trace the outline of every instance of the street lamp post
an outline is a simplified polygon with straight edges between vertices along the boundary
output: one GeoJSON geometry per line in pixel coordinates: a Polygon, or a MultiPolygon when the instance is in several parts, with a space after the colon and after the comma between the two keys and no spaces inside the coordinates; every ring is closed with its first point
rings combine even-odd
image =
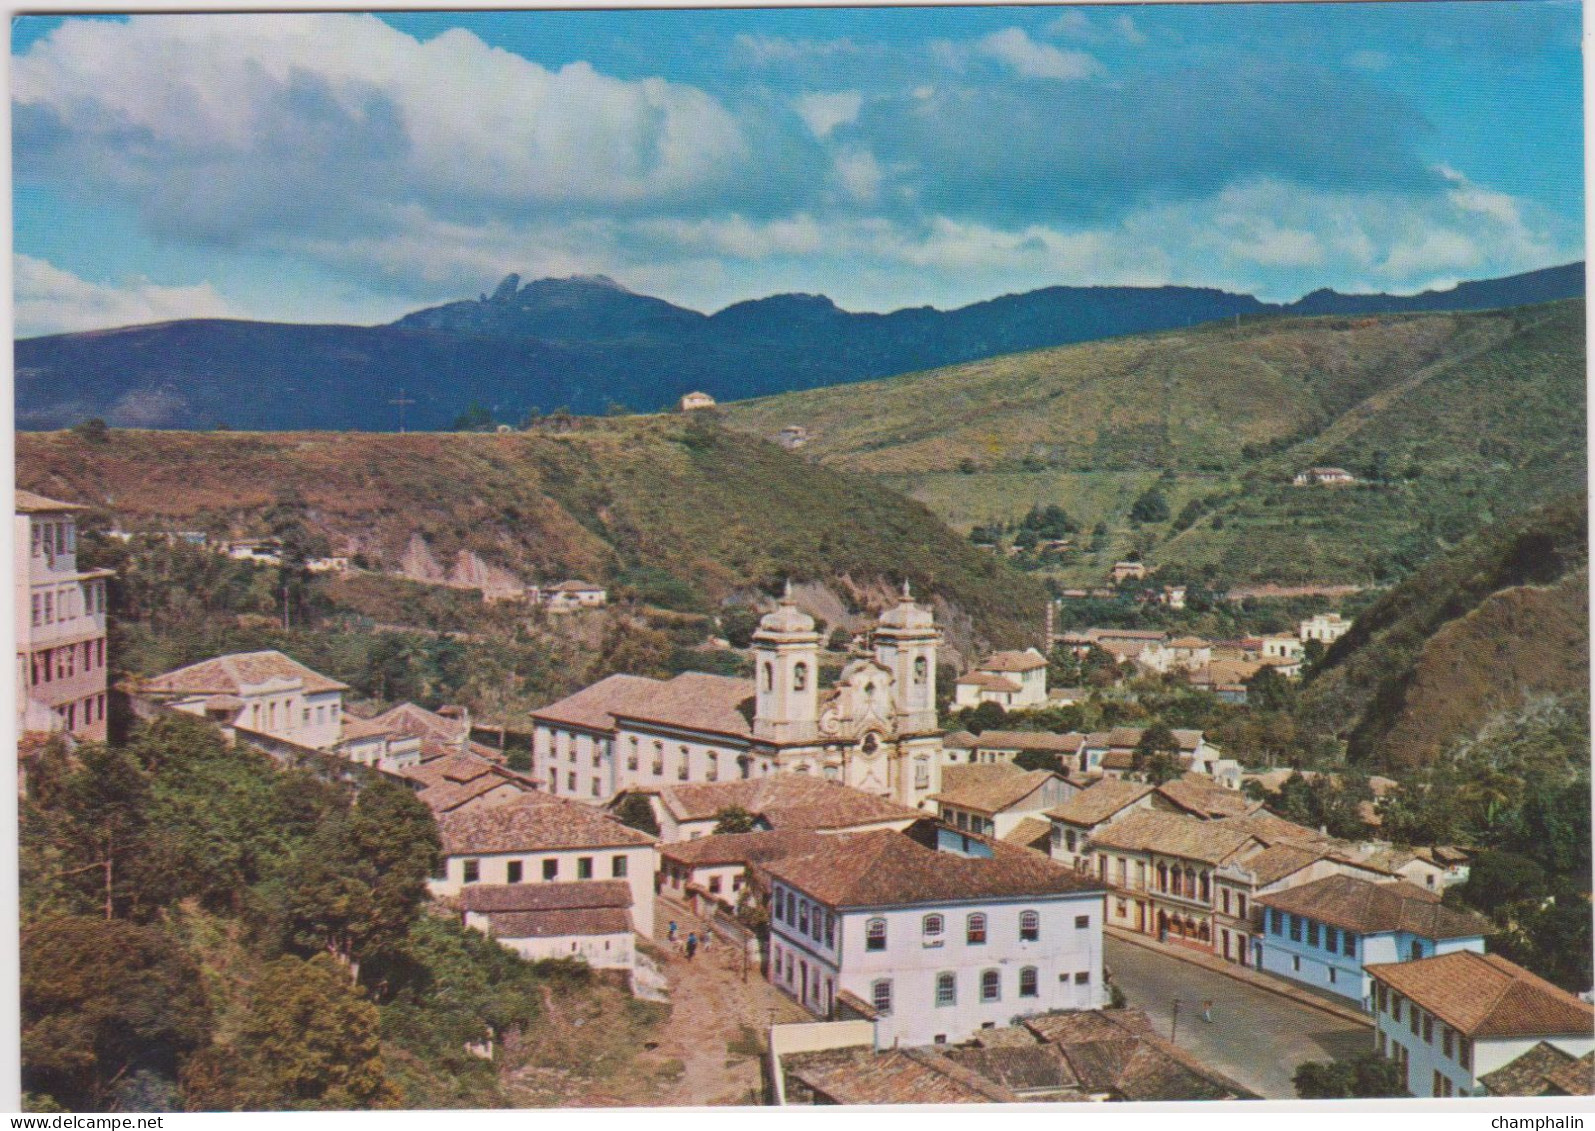
{"type": "Polygon", "coordinates": [[[1172,1044],[1176,1041],[1177,1027],[1181,1002],[1179,996],[1174,996],[1172,1004],[1171,1036],[1170,1038],[1172,1044]]]}

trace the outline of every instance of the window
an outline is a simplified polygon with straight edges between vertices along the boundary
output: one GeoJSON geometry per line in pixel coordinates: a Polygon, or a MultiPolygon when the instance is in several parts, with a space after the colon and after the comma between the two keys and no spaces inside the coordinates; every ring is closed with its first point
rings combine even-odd
{"type": "Polygon", "coordinates": [[[684,745],[679,748],[679,758],[677,772],[678,780],[688,780],[690,764],[690,751],[688,747],[684,745]]]}
{"type": "Polygon", "coordinates": [[[1327,969],[1328,980],[1329,984],[1333,985],[1337,983],[1337,971],[1335,967],[1329,966],[1327,969]]]}
{"type": "Polygon", "coordinates": [[[938,1007],[947,1006],[952,1006],[956,1004],[956,979],[953,973],[948,972],[937,974],[935,989],[935,1003],[938,1007]]]}
{"type": "Polygon", "coordinates": [[[1415,961],[1423,958],[1424,954],[1422,942],[1416,939],[1412,941],[1410,948],[1410,959],[1415,961]]]}
{"type": "Polygon", "coordinates": [[[616,855],[612,857],[611,873],[613,878],[619,879],[626,878],[628,873],[628,864],[627,857],[623,855],[616,855]]]}
{"type": "Polygon", "coordinates": [[[1318,946],[1319,940],[1319,924],[1314,921],[1307,922],[1306,939],[1307,944],[1314,947],[1318,946]]]}
{"type": "Polygon", "coordinates": [[[1220,889],[1222,913],[1228,916],[1231,911],[1231,894],[1229,889],[1220,889]]]}
{"type": "Polygon", "coordinates": [[[987,970],[982,972],[980,982],[980,998],[982,1002],[992,1002],[1000,1000],[1000,972],[996,970],[987,970]]]}
{"type": "Polygon", "coordinates": [[[1237,917],[1243,919],[1247,917],[1247,897],[1243,894],[1237,893],[1237,917]]]}
{"type": "Polygon", "coordinates": [[[596,776],[591,783],[591,795],[596,798],[602,796],[601,784],[599,779],[596,776]]]}
{"type": "Polygon", "coordinates": [[[1423,1018],[1422,1029],[1423,1027],[1423,1038],[1426,1043],[1432,1046],[1434,1043],[1433,1016],[1426,1013],[1423,1018]]]}
{"type": "Polygon", "coordinates": [[[877,1012],[881,1014],[890,1014],[892,1006],[892,983],[890,979],[880,979],[872,982],[871,993],[872,1002],[877,1012]]]}
{"type": "Polygon", "coordinates": [[[1032,966],[1021,967],[1019,974],[1019,997],[1039,997],[1039,981],[1037,968],[1032,966]]]}
{"type": "Polygon", "coordinates": [[[1433,1073],[1432,1096],[1437,1097],[1442,1097],[1442,1084],[1443,1078],[1441,1073],[1437,1069],[1433,1073]]]}
{"type": "Polygon", "coordinates": [[[800,661],[793,668],[793,690],[798,691],[803,691],[807,688],[808,678],[808,665],[800,661]]]}
{"type": "Polygon", "coordinates": [[[773,665],[767,662],[763,666],[763,677],[764,687],[766,691],[772,690],[774,682],[774,670],[773,665]]]}
{"type": "Polygon", "coordinates": [[[1071,829],[1064,834],[1067,850],[1072,853],[1077,850],[1077,833],[1071,829]]]}
{"type": "Polygon", "coordinates": [[[1342,935],[1342,951],[1345,956],[1352,957],[1356,957],[1356,937],[1348,931],[1342,935]]]}
{"type": "Polygon", "coordinates": [[[1464,1036],[1459,1036],[1458,1055],[1458,1062],[1461,1067],[1471,1070],[1471,1051],[1472,1047],[1471,1040],[1464,1036]]]}
{"type": "Polygon", "coordinates": [[[719,894],[721,890],[721,877],[715,876],[709,879],[708,889],[711,894],[719,894]]]}
{"type": "Polygon", "coordinates": [[[558,879],[559,863],[557,859],[545,859],[542,864],[542,875],[544,881],[554,881],[558,879]]]}
{"type": "Polygon", "coordinates": [[[571,792],[575,792],[577,788],[577,775],[573,772],[567,772],[567,790],[571,792]]]}
{"type": "Polygon", "coordinates": [[[1338,932],[1336,928],[1325,926],[1325,949],[1332,953],[1338,949],[1338,932]]]}
{"type": "Polygon", "coordinates": [[[972,913],[966,918],[966,944],[971,945],[984,945],[986,941],[986,916],[982,913],[972,913]]]}
{"type": "Polygon", "coordinates": [[[506,866],[506,882],[512,884],[521,883],[523,878],[523,863],[520,861],[509,861],[506,866]]]}
{"type": "Polygon", "coordinates": [[[474,883],[479,881],[479,861],[475,859],[468,859],[463,862],[463,882],[468,883],[474,883]]]}
{"type": "Polygon", "coordinates": [[[1079,985],[1090,985],[1090,975],[1089,971],[1081,971],[1075,973],[1073,977],[1074,984],[1079,985]]]}
{"type": "Polygon", "coordinates": [[[1409,1029],[1412,1035],[1417,1036],[1420,1031],[1420,1015],[1421,1011],[1414,1004],[1409,1011],[1409,1029]]]}
{"type": "Polygon", "coordinates": [[[664,761],[664,749],[663,742],[657,740],[654,744],[652,772],[654,776],[662,776],[664,771],[663,769],[664,761]]]}
{"type": "Polygon", "coordinates": [[[798,910],[798,926],[800,933],[809,934],[809,915],[810,905],[805,899],[799,903],[798,910]]]}
{"type": "Polygon", "coordinates": [[[824,936],[823,940],[826,946],[830,947],[834,947],[835,943],[835,916],[828,910],[824,912],[824,936]]]}
{"type": "Polygon", "coordinates": [[[635,736],[631,736],[629,740],[629,746],[627,758],[627,769],[634,772],[638,770],[639,766],[639,739],[635,736]]]}
{"type": "Polygon", "coordinates": [[[580,857],[577,861],[577,880],[589,880],[593,878],[593,858],[589,857],[580,857]]]}
{"type": "Polygon", "coordinates": [[[939,914],[927,914],[922,921],[922,936],[928,942],[940,943],[944,930],[944,917],[939,914]]]}
{"type": "Polygon", "coordinates": [[[1445,1057],[1450,1058],[1454,1056],[1455,1032],[1448,1026],[1442,1025],[1442,1050],[1445,1057]]]}
{"type": "Polygon", "coordinates": [[[1301,961],[1300,956],[1292,956],[1293,971],[1298,973],[1301,969],[1301,961]]]}
{"type": "Polygon", "coordinates": [[[33,594],[31,601],[31,606],[32,626],[37,627],[41,626],[42,620],[42,600],[40,594],[33,594]]]}
{"type": "Polygon", "coordinates": [[[1080,915],[1075,917],[1074,924],[1076,930],[1089,929],[1090,925],[1090,919],[1089,915],[1080,915]]]}
{"type": "Polygon", "coordinates": [[[1276,909],[1270,909],[1268,913],[1270,918],[1270,930],[1272,934],[1279,935],[1283,934],[1283,913],[1276,909]]]}
{"type": "Polygon", "coordinates": [[[1021,911],[1019,918],[1019,936],[1021,941],[1037,941],[1039,937],[1040,921],[1039,914],[1032,910],[1021,911]]]}
{"type": "Polygon", "coordinates": [[[712,751],[708,753],[708,763],[706,775],[707,780],[711,782],[719,781],[719,761],[718,752],[712,751]]]}
{"type": "Polygon", "coordinates": [[[866,951],[882,951],[886,949],[887,933],[886,919],[877,917],[869,919],[866,924],[866,951]]]}
{"type": "Polygon", "coordinates": [[[1392,1020],[1398,1023],[1402,1020],[1402,999],[1399,994],[1392,994],[1391,1011],[1392,1020]]]}

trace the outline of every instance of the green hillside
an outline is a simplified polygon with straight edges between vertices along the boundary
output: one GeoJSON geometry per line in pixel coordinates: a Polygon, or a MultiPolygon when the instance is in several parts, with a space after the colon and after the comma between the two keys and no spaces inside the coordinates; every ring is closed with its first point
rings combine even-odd
{"type": "Polygon", "coordinates": [[[265,533],[263,511],[286,502],[338,552],[357,554],[374,568],[393,569],[416,534],[443,564],[465,549],[530,581],[574,577],[646,588],[674,606],[703,611],[754,585],[774,586],[783,578],[822,583],[844,604],[863,611],[881,606],[898,580],[907,577],[921,596],[935,597],[956,634],[990,645],[1028,641],[1039,621],[1044,595],[1038,583],[1001,565],[951,532],[930,511],[869,479],[807,464],[774,446],[699,421],[656,417],[592,420],[517,434],[172,433],[115,430],[102,444],[66,432],[17,436],[18,485],[55,497],[89,503],[130,529],[206,529],[241,536],[265,533]]]}
{"type": "Polygon", "coordinates": [[[1357,618],[1351,631],[1332,646],[1318,672],[1303,689],[1300,712],[1303,723],[1347,735],[1349,757],[1361,763],[1398,770],[1428,764],[1451,741],[1475,732],[1491,715],[1512,711],[1534,696],[1579,694],[1589,686],[1587,495],[1579,493],[1491,527],[1434,561],[1382,596],[1357,618]]]}
{"type": "Polygon", "coordinates": [[[1106,536],[1065,556],[1058,576],[1074,583],[1096,580],[1116,557],[1139,551],[1149,562],[1228,581],[1339,582],[1390,581],[1481,524],[1578,486],[1584,465],[1583,302],[1577,301],[1500,311],[1365,318],[1270,318],[1044,350],[842,388],[815,390],[726,406],[730,425],[766,436],[802,423],[812,438],[801,454],[820,463],[873,474],[930,506],[956,529],[1017,519],[1035,504],[1057,503],[1085,529],[1106,524],[1106,536]],[[1328,463],[1383,477],[1378,489],[1292,489],[1288,479],[1302,467],[1328,463]],[[1170,521],[1135,526],[1129,507],[1164,471],[1170,521]],[[1202,517],[1179,515],[1195,499],[1202,517]]]}

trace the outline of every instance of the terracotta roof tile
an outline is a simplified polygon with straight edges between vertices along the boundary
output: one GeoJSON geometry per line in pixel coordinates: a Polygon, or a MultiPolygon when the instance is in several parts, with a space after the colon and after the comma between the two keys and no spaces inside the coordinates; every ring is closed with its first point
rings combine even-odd
{"type": "Polygon", "coordinates": [[[714,835],[659,846],[660,856],[693,867],[726,864],[763,864],[790,856],[807,854],[823,847],[827,840],[827,834],[804,830],[786,830],[714,835]]]}
{"type": "Polygon", "coordinates": [[[1017,750],[1036,750],[1050,753],[1071,754],[1077,753],[1084,741],[1084,736],[1078,733],[1060,734],[1038,731],[987,730],[972,738],[971,746],[982,749],[1017,750]]]}
{"type": "Polygon", "coordinates": [[[615,712],[624,710],[648,698],[664,682],[644,677],[618,674],[612,675],[569,696],[532,713],[534,721],[571,725],[598,731],[613,731],[615,722],[615,712]]]}
{"type": "Polygon", "coordinates": [[[15,513],[54,513],[79,511],[89,509],[82,505],[59,501],[18,488],[15,492],[15,513]]]}
{"type": "Polygon", "coordinates": [[[1047,820],[1031,817],[1026,817],[1020,821],[1006,834],[1001,838],[1004,842],[1025,847],[1035,847],[1038,843],[1050,841],[1051,825],[1047,820]]]}
{"type": "Polygon", "coordinates": [[[494,913],[488,916],[490,933],[496,938],[503,939],[630,934],[632,929],[629,911],[624,909],[605,907],[585,909],[564,909],[547,911],[494,913]]]}
{"type": "Polygon", "coordinates": [[[700,783],[670,786],[659,789],[660,801],[677,821],[708,820],[727,807],[739,807],[763,819],[775,829],[844,829],[861,825],[917,819],[925,814],[890,800],[817,777],[792,773],[777,773],[763,778],[716,783],[700,783]]]}
{"type": "Polygon", "coordinates": [[[833,908],[918,905],[922,903],[963,902],[985,898],[1034,897],[1100,892],[1102,886],[1036,853],[999,842],[983,841],[994,851],[991,858],[969,858],[928,848],[900,832],[885,830],[831,838],[832,842],[809,856],[787,859],[768,866],[766,871],[833,908]]]}
{"type": "Polygon", "coordinates": [[[1588,1096],[1595,1095],[1595,1052],[1591,1052],[1549,1073],[1547,1077],[1554,1090],[1553,1094],[1588,1096]]]}
{"type": "Polygon", "coordinates": [[[271,680],[299,680],[306,693],[348,690],[347,685],[322,675],[275,649],[249,653],[231,654],[202,661],[143,681],[141,689],[150,692],[180,694],[240,694],[244,688],[271,680]]]}
{"type": "Polygon", "coordinates": [[[623,880],[466,885],[460,892],[458,901],[462,911],[483,912],[525,912],[598,908],[602,907],[628,908],[633,904],[630,884],[623,880]]]}
{"type": "Polygon", "coordinates": [[[942,774],[942,789],[928,799],[990,815],[1002,812],[1028,798],[1058,776],[1046,770],[1024,771],[1006,762],[988,765],[957,765],[944,767],[942,774]]]}
{"type": "Polygon", "coordinates": [[[1228,862],[1249,845],[1257,843],[1250,833],[1226,826],[1225,822],[1201,820],[1184,814],[1145,809],[1134,812],[1092,833],[1091,846],[1151,852],[1217,864],[1228,862]]]}
{"type": "Polygon", "coordinates": [[[1008,692],[1016,693],[1022,690],[1021,685],[1015,681],[1006,677],[975,671],[960,677],[956,682],[960,685],[980,687],[985,690],[1008,692]]]}
{"type": "MultiPolygon", "coordinates": [[[[1527,1097],[1561,1093],[1570,1095],[1556,1083],[1556,1073],[1578,1063],[1576,1058],[1542,1040],[1524,1053],[1496,1070],[1480,1076],[1478,1080],[1491,1095],[1527,1097]]],[[[1570,1094],[1590,1094],[1590,1081],[1586,1070],[1583,1092],[1570,1094]]],[[[1571,1078],[1568,1082],[1576,1085],[1581,1082],[1571,1078]]]]}
{"type": "Polygon", "coordinates": [[[1159,796],[1182,809],[1197,815],[1211,818],[1249,814],[1261,808],[1262,803],[1251,800],[1238,790],[1231,790],[1204,776],[1197,774],[1189,774],[1167,782],[1156,788],[1159,796]]]}
{"type": "Polygon", "coordinates": [[[439,821],[445,855],[455,855],[588,848],[625,847],[654,844],[654,838],[631,828],[579,802],[528,791],[505,804],[447,814],[439,821]]]}
{"type": "Polygon", "coordinates": [[[1267,848],[1238,862],[1237,866],[1254,874],[1256,886],[1265,886],[1295,873],[1326,857],[1328,851],[1290,844],[1279,844],[1267,848]]]}
{"type": "Polygon", "coordinates": [[[1033,1037],[1029,1044],[991,1048],[947,1048],[942,1055],[989,1080],[1016,1093],[1075,1090],[1079,1082],[1069,1064],[1056,1047],[1035,1042],[1033,1037]]]}
{"type": "Polygon", "coordinates": [[[1102,1010],[1071,1013],[1054,1013],[1024,1019],[1023,1024],[1041,1040],[1056,1045],[1087,1092],[1109,1093],[1130,1101],[1256,1098],[1248,1089],[1196,1060],[1189,1053],[1157,1036],[1147,1015],[1141,1010],[1102,1010]]]}
{"type": "Polygon", "coordinates": [[[1092,827],[1140,801],[1153,791],[1153,786],[1119,779],[1105,778],[1047,812],[1048,816],[1077,826],[1092,827]]]}
{"type": "Polygon", "coordinates": [[[1004,651],[988,656],[975,666],[977,670],[1005,673],[1021,673],[1046,668],[1049,662],[1035,651],[1004,651]]]}
{"type": "Polygon", "coordinates": [[[395,733],[432,740],[446,744],[456,744],[465,738],[464,725],[460,720],[452,719],[409,702],[403,702],[376,717],[371,721],[389,726],[395,733]]]}
{"type": "Polygon", "coordinates": [[[1347,875],[1334,875],[1256,899],[1258,904],[1301,915],[1362,934],[1407,931],[1427,939],[1462,938],[1486,934],[1490,925],[1479,916],[1442,906],[1437,894],[1401,881],[1378,883],[1347,875]]]}
{"type": "Polygon", "coordinates": [[[785,1074],[837,1104],[915,1104],[1016,1102],[1020,1097],[928,1049],[895,1049],[879,1052],[867,1047],[861,1047],[784,1057],[785,1074]]]}
{"type": "Polygon", "coordinates": [[[1403,963],[1370,964],[1365,970],[1463,1034],[1476,1038],[1494,1038],[1572,1035],[1595,1036],[1595,1008],[1500,956],[1461,951],[1403,963]]]}
{"type": "Polygon", "coordinates": [[[611,711],[615,717],[656,723],[747,739],[752,737],[752,720],[755,686],[751,680],[688,671],[660,684],[646,694],[629,698],[611,711]]]}

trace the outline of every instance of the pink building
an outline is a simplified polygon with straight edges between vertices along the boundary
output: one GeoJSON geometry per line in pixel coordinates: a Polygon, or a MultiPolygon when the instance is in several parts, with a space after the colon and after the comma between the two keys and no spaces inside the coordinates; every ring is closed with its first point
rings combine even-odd
{"type": "Polygon", "coordinates": [[[19,733],[64,731],[84,740],[106,739],[107,688],[106,581],[112,570],[78,570],[76,554],[76,513],[86,508],[18,490],[16,494],[14,538],[19,733]]]}

